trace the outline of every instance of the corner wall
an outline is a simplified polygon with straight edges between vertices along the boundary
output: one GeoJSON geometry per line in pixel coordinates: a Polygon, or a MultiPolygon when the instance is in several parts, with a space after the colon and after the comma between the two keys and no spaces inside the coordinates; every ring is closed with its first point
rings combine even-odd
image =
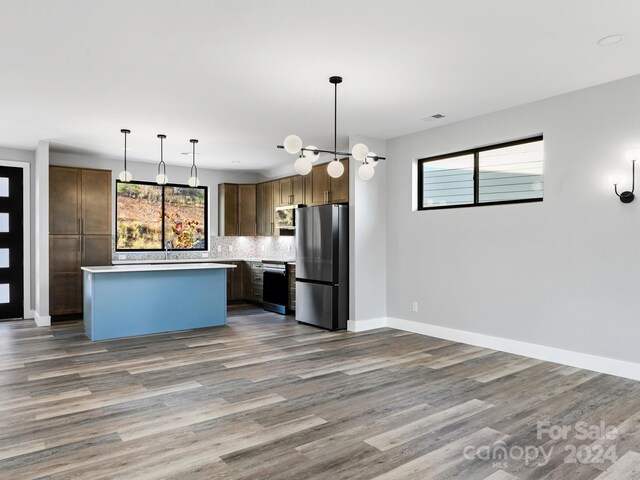
{"type": "Polygon", "coordinates": [[[51,319],[49,312],[49,142],[39,141],[35,153],[35,166],[34,170],[35,184],[35,303],[34,308],[35,320],[38,326],[50,325],[51,319]]]}
{"type": "Polygon", "coordinates": [[[640,321],[640,296],[636,277],[640,271],[640,200],[624,206],[616,197],[608,180],[610,173],[621,173],[625,187],[630,187],[631,167],[623,156],[628,147],[640,147],[640,75],[626,79],[402,137],[388,141],[388,229],[387,296],[389,325],[411,325],[418,331],[459,331],[463,336],[480,339],[487,336],[518,342],[560,349],[569,354],[586,354],[635,364],[635,376],[640,377],[640,321]],[[416,187],[413,180],[416,159],[521,138],[541,133],[545,136],[545,172],[544,201],[540,203],[415,212],[412,197],[416,187]],[[420,311],[412,313],[411,304],[418,301],[420,311]]]}
{"type": "MultiPolygon", "coordinates": [[[[387,169],[386,161],[379,161],[373,178],[367,182],[360,179],[357,172],[362,163],[350,158],[349,179],[350,269],[350,299],[349,330],[358,331],[386,326],[387,296],[387,169]]],[[[370,150],[381,156],[386,156],[387,150],[386,141],[367,137],[354,135],[349,138],[349,152],[356,143],[365,143],[370,150]]]]}

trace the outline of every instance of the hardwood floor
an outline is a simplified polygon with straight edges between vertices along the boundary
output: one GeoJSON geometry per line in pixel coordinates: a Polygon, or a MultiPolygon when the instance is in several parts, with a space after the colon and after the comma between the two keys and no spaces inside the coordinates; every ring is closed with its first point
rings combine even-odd
{"type": "Polygon", "coordinates": [[[328,333],[258,309],[241,307],[230,313],[229,326],[94,343],[83,336],[81,324],[72,322],[39,329],[31,321],[0,323],[0,479],[40,478],[141,479],[385,479],[632,479],[640,478],[640,383],[614,377],[438,339],[387,329],[358,333],[342,332],[328,333]],[[605,438],[579,439],[579,421],[589,426],[609,425],[619,429],[605,438]],[[570,426],[566,438],[538,432],[538,422],[546,421],[552,426],[570,426]],[[571,464],[571,448],[585,445],[571,464]],[[595,456],[601,450],[610,452],[600,464],[595,456]],[[504,447],[508,457],[492,457],[504,447]]]}

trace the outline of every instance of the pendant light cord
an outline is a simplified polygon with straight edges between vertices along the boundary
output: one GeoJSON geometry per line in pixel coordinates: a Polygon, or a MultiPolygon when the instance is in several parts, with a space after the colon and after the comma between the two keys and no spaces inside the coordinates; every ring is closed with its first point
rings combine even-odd
{"type": "Polygon", "coordinates": [[[163,175],[166,171],[166,168],[164,167],[163,154],[163,140],[165,140],[161,137],[160,136],[161,144],[161,159],[160,163],[158,167],[158,174],[160,174],[161,172],[161,166],[163,171],[163,175]]]}
{"type": "Polygon", "coordinates": [[[126,173],[127,169],[127,132],[124,132],[124,138],[125,136],[124,143],[124,170],[126,173]]]}
{"type": "Polygon", "coordinates": [[[334,160],[337,160],[337,84],[338,83],[334,84],[334,160]]]}
{"type": "Polygon", "coordinates": [[[192,141],[192,159],[191,176],[193,177],[195,176],[196,178],[198,177],[198,173],[197,168],[195,161],[195,146],[197,141],[192,141]],[[193,174],[195,168],[195,175],[194,175],[193,174]]]}

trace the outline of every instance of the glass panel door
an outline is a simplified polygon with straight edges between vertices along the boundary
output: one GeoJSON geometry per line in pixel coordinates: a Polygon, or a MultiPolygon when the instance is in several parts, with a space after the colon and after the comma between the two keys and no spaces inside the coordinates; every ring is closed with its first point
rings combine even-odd
{"type": "Polygon", "coordinates": [[[19,168],[7,167],[0,167],[0,319],[22,318],[24,313],[23,306],[23,170],[19,168]]]}

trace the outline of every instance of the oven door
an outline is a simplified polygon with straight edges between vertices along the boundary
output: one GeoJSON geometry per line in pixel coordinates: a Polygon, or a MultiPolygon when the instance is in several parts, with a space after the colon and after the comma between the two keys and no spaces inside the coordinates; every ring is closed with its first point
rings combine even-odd
{"type": "Polygon", "coordinates": [[[264,264],[263,273],[263,305],[265,309],[281,314],[285,314],[288,300],[288,284],[285,265],[272,267],[264,264]]]}

